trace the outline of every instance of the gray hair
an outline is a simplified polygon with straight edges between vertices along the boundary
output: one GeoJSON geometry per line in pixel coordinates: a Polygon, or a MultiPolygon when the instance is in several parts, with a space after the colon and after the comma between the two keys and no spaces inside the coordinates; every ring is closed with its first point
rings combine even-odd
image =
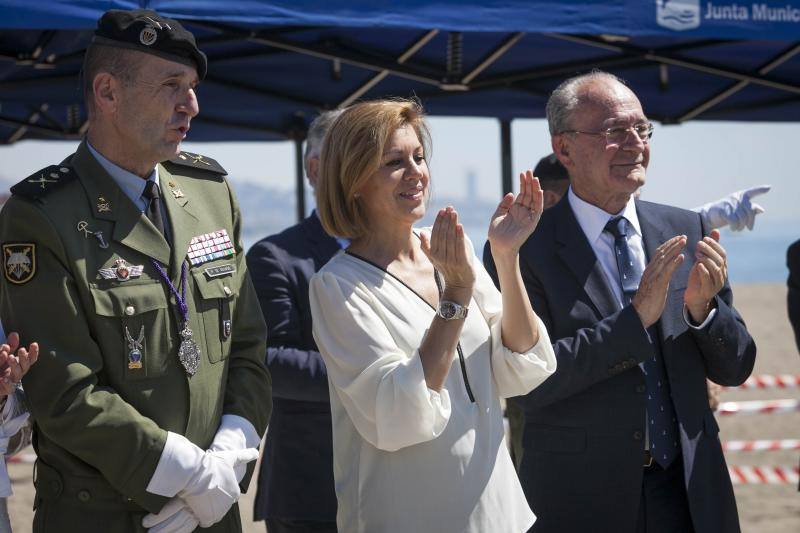
{"type": "Polygon", "coordinates": [[[588,73],[579,75],[568,79],[561,83],[551,94],[546,105],[546,113],[550,134],[555,135],[571,129],[570,120],[573,112],[581,102],[585,99],[585,95],[581,94],[581,89],[588,84],[599,81],[614,82],[626,85],[624,81],[613,74],[595,69],[588,73]]]}
{"type": "Polygon", "coordinates": [[[343,108],[321,112],[310,124],[307,134],[303,163],[307,177],[309,173],[309,162],[311,158],[320,156],[325,136],[333,123],[345,109],[343,108]]]}

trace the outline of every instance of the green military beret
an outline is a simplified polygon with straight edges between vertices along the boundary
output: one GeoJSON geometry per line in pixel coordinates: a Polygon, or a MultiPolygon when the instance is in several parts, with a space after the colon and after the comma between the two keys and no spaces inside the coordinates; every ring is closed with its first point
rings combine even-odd
{"type": "Polygon", "coordinates": [[[205,54],[198,49],[193,34],[184,28],[178,21],[163,17],[150,10],[136,9],[138,10],[109,10],[100,18],[92,42],[103,45],[120,47],[152,54],[168,60],[190,65],[195,67],[201,80],[205,77],[207,70],[207,59],[205,54]]]}

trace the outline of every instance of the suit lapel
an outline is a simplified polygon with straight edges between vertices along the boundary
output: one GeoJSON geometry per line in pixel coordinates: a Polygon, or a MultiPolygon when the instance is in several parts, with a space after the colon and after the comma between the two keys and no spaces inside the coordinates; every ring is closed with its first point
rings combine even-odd
{"type": "Polygon", "coordinates": [[[181,177],[173,175],[159,164],[159,180],[162,193],[163,204],[166,210],[170,225],[172,244],[170,264],[173,275],[179,274],[181,263],[186,257],[191,239],[198,233],[198,218],[192,206],[190,198],[182,195],[177,195],[173,192],[186,190],[181,184],[181,177]]]}
{"type": "Polygon", "coordinates": [[[618,310],[617,302],[603,272],[602,268],[573,213],[566,196],[552,209],[556,210],[556,221],[555,238],[557,245],[557,252],[567,270],[571,271],[590,299],[601,317],[609,316],[618,310]]]}
{"type": "Polygon", "coordinates": [[[642,238],[645,250],[647,263],[656,253],[656,249],[672,236],[667,232],[665,227],[666,221],[658,219],[657,223],[649,205],[648,204],[636,201],[636,209],[642,233],[642,238]]]}
{"type": "Polygon", "coordinates": [[[111,239],[163,263],[169,261],[169,246],[155,227],[123,192],[90,152],[84,141],[79,147],[71,162],[74,167],[91,203],[94,216],[98,219],[109,221],[113,224],[111,239]],[[106,206],[101,211],[101,204],[106,206]]]}
{"type": "MultiPolygon", "coordinates": [[[[662,339],[669,337],[673,332],[681,330],[683,326],[682,310],[683,302],[683,293],[681,289],[685,289],[689,271],[693,262],[692,257],[687,257],[683,264],[679,265],[674,274],[670,283],[667,302],[657,325],[662,339]]],[[[672,237],[682,232],[673,226],[668,218],[659,215],[654,209],[654,204],[636,201],[636,208],[642,232],[642,237],[648,263],[655,255],[658,247],[672,237]]],[[[690,253],[688,249],[683,251],[684,255],[690,253]]]]}

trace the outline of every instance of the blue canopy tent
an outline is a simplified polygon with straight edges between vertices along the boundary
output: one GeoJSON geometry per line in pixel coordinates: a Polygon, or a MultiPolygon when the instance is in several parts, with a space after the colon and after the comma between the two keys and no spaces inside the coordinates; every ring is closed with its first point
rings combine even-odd
{"type": "Polygon", "coordinates": [[[497,117],[501,122],[504,190],[511,190],[510,120],[517,117],[542,118],[547,95],[565,77],[597,67],[625,78],[640,97],[650,118],[669,125],[691,120],[800,121],[800,1],[774,1],[743,4],[729,1],[671,0],[566,1],[544,0],[333,1],[313,0],[244,0],[58,1],[0,0],[0,143],[10,143],[23,139],[80,138],[87,124],[79,84],[81,60],[97,19],[106,9],[145,7],[185,22],[209,57],[209,74],[200,90],[202,112],[193,122],[191,141],[295,139],[298,164],[298,214],[304,213],[300,148],[309,120],[321,110],[347,105],[361,98],[396,95],[421,97],[430,115],[497,117]]]}

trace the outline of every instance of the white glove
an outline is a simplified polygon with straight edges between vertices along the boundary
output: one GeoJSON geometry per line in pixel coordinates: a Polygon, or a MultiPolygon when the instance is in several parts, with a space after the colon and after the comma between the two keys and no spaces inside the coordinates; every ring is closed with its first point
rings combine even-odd
{"type": "Polygon", "coordinates": [[[259,453],[254,447],[249,449],[206,452],[202,460],[202,466],[192,478],[185,488],[178,492],[178,496],[183,499],[197,518],[201,527],[209,527],[223,518],[233,504],[237,502],[241,494],[235,471],[236,467],[258,459],[259,453]]]}
{"type": "MultiPolygon", "coordinates": [[[[220,425],[210,446],[208,451],[215,451],[238,450],[249,448],[257,448],[261,440],[253,425],[246,419],[238,415],[226,414],[221,417],[220,425]]],[[[247,463],[242,463],[234,468],[237,480],[240,484],[244,477],[247,467],[247,463]]]]}
{"type": "Polygon", "coordinates": [[[170,497],[177,496],[184,501],[202,527],[208,527],[221,520],[230,508],[239,499],[240,493],[234,467],[258,459],[258,449],[248,448],[239,450],[211,451],[205,452],[183,436],[169,431],[167,441],[156,469],[146,490],[154,494],[170,497]]]}
{"type": "Polygon", "coordinates": [[[705,204],[693,210],[699,212],[711,228],[718,228],[728,225],[732,231],[741,231],[746,227],[751,230],[753,229],[756,215],[765,211],[759,204],[751,203],[751,198],[766,193],[771,189],[771,185],[764,185],[735,192],[719,200],[705,204]]]}
{"type": "Polygon", "coordinates": [[[166,503],[159,513],[146,515],[142,521],[143,527],[148,528],[148,533],[192,533],[199,525],[198,520],[190,510],[184,501],[177,497],[174,497],[166,503]]]}

